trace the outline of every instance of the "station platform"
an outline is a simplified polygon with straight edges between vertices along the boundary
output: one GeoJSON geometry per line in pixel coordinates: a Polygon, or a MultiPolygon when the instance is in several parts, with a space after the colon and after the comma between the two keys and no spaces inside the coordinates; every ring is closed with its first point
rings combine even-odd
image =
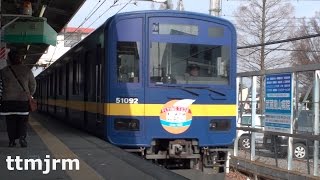
{"type": "Polygon", "coordinates": [[[161,167],[157,166],[123,150],[85,132],[70,127],[65,124],[50,117],[37,113],[32,113],[29,118],[28,127],[28,134],[27,138],[28,144],[28,148],[21,148],[18,142],[16,147],[8,148],[8,140],[4,117],[0,117],[0,179],[7,180],[7,179],[14,180],[35,180],[39,179],[43,180],[64,179],[89,180],[112,179],[156,179],[177,180],[186,178],[161,167]],[[68,163],[62,163],[62,159],[79,160],[79,170],[76,170],[76,161],[63,161],[68,163]],[[17,159],[18,155],[21,160],[17,159]],[[42,166],[38,166],[41,162],[42,166]],[[57,163],[60,158],[60,163],[57,163]],[[53,167],[56,163],[56,168],[53,167]],[[11,155],[11,161],[9,158],[11,155]]]}

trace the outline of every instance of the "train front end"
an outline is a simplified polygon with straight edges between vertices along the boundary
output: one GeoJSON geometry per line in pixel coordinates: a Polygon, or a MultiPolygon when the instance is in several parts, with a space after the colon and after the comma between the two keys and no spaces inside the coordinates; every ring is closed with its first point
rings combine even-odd
{"type": "Polygon", "coordinates": [[[228,22],[222,19],[194,13],[164,11],[163,12],[129,13],[116,16],[110,23],[107,30],[108,40],[112,44],[108,49],[108,88],[107,105],[105,106],[107,125],[107,139],[114,144],[129,149],[139,151],[148,159],[152,159],[158,162],[174,162],[175,166],[179,162],[192,168],[212,168],[220,171],[226,157],[226,150],[232,145],[235,138],[236,130],[236,37],[234,27],[228,22]]]}

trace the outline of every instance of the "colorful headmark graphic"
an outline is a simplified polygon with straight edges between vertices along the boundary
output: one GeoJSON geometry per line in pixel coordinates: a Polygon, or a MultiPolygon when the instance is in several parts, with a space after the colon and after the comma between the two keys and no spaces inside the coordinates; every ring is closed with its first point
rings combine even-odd
{"type": "Polygon", "coordinates": [[[161,110],[160,115],[160,121],[163,128],[170,133],[175,134],[179,134],[184,132],[190,127],[192,120],[192,113],[189,107],[195,100],[189,99],[184,99],[182,100],[172,100],[166,103],[161,110]]]}

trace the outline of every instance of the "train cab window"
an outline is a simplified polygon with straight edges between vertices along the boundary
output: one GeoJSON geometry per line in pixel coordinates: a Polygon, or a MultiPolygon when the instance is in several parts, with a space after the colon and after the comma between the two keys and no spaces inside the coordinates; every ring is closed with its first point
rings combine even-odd
{"type": "Polygon", "coordinates": [[[117,72],[118,82],[125,83],[138,83],[139,81],[139,69],[140,51],[140,47],[139,42],[118,42],[117,45],[117,72]]]}
{"type": "Polygon", "coordinates": [[[151,83],[160,84],[210,84],[225,85],[229,84],[230,49],[228,46],[214,45],[192,44],[174,43],[152,42],[150,48],[150,53],[149,74],[151,83]],[[193,73],[192,70],[197,70],[197,73],[193,73]]]}

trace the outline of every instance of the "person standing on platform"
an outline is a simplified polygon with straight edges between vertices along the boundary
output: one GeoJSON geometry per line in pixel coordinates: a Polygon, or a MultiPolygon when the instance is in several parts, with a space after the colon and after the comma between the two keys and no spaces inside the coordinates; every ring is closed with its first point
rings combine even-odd
{"type": "Polygon", "coordinates": [[[12,49],[8,54],[8,65],[0,71],[0,75],[2,80],[3,90],[2,95],[1,110],[0,115],[5,115],[6,117],[7,130],[9,139],[9,147],[17,146],[15,140],[18,139],[21,147],[27,147],[27,143],[26,139],[27,133],[27,123],[29,115],[29,96],[34,94],[36,89],[36,82],[33,74],[30,68],[22,64],[21,56],[19,56],[18,52],[12,49]]]}

